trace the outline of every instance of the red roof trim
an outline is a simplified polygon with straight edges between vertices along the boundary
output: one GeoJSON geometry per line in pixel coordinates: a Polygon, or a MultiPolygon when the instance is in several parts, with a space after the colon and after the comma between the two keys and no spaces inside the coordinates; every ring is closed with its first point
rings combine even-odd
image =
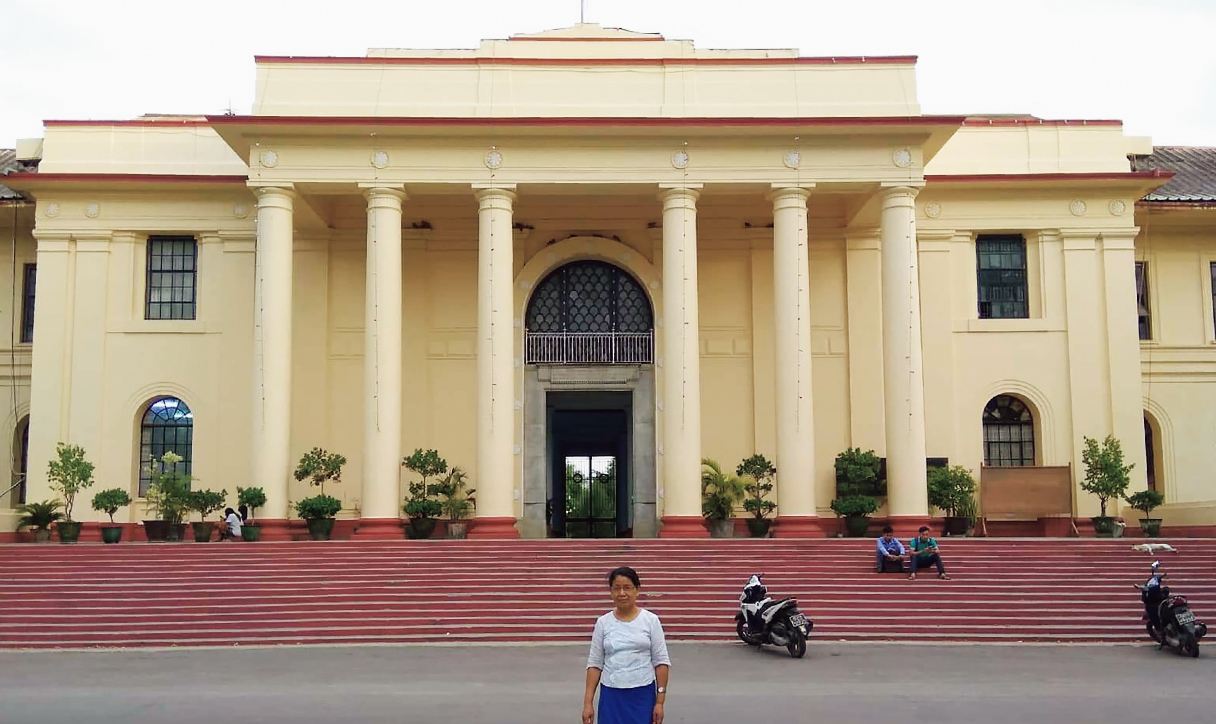
{"type": "Polygon", "coordinates": [[[729,57],[673,58],[536,58],[514,57],[454,57],[432,56],[402,57],[278,56],[255,56],[255,64],[323,64],[346,65],[484,65],[595,66],[613,65],[624,66],[655,65],[763,65],[874,65],[915,64],[918,56],[875,56],[736,58],[729,57]]]}
{"type": "Polygon", "coordinates": [[[247,175],[184,175],[162,174],[134,174],[122,173],[116,174],[94,173],[53,173],[26,172],[11,174],[3,178],[8,182],[12,182],[16,186],[39,185],[50,182],[84,183],[86,182],[185,183],[245,184],[248,180],[247,175]]]}
{"type": "Polygon", "coordinates": [[[969,118],[962,123],[966,127],[1004,127],[1041,125],[1048,126],[1122,126],[1124,121],[1118,120],[1057,119],[1059,120],[1039,119],[1035,118],[1029,119],[991,119],[993,120],[969,118]]]}
{"type": "Polygon", "coordinates": [[[662,36],[638,36],[616,37],[542,37],[512,36],[507,40],[512,41],[550,41],[573,42],[622,42],[645,41],[665,41],[666,39],[662,36]]]}
{"type": "Polygon", "coordinates": [[[692,118],[652,117],[536,117],[502,118],[470,117],[341,117],[302,116],[207,116],[213,126],[240,125],[289,126],[323,125],[340,126],[372,125],[377,126],[445,126],[460,127],[493,126],[521,127],[534,126],[605,127],[735,127],[864,126],[933,126],[944,125],[957,126],[964,118],[959,116],[826,117],[802,118],[781,117],[767,118],[748,117],[692,118]]]}
{"type": "Polygon", "coordinates": [[[1173,177],[1174,173],[1155,169],[1150,171],[1130,172],[1015,174],[964,174],[926,175],[925,180],[929,183],[984,182],[1054,181],[1114,181],[1168,179],[1173,177]]]}
{"type": "Polygon", "coordinates": [[[123,120],[44,120],[44,127],[77,127],[100,126],[149,127],[208,127],[212,124],[206,120],[163,120],[141,119],[123,120]]]}

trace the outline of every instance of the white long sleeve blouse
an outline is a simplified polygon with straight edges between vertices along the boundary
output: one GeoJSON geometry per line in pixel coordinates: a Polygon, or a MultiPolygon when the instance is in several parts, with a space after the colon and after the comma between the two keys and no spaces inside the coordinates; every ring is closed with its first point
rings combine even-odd
{"type": "Polygon", "coordinates": [[[648,685],[655,681],[655,666],[671,664],[664,633],[659,617],[648,610],[640,609],[638,615],[631,621],[620,621],[612,611],[600,616],[595,625],[587,667],[601,669],[601,685],[618,689],[626,689],[648,685]]]}

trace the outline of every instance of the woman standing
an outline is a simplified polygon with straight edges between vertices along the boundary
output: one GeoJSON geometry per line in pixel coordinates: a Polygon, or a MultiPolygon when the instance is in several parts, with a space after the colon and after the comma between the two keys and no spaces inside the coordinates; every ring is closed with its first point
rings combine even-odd
{"type": "Polygon", "coordinates": [[[600,686],[600,701],[599,724],[662,724],[670,664],[664,633],[658,616],[636,605],[641,586],[638,574],[632,568],[622,567],[609,572],[608,582],[615,608],[598,619],[595,626],[588,660],[582,723],[589,724],[596,720],[594,702],[596,688],[600,686]]]}

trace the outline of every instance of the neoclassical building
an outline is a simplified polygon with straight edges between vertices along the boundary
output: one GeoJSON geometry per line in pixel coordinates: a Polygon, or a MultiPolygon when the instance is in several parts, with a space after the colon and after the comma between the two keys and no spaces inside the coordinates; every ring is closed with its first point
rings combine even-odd
{"type": "MultiPolygon", "coordinates": [[[[84,446],[97,467],[98,488],[126,487],[138,501],[118,515],[133,524],[144,518],[142,460],[175,449],[204,488],[264,487],[264,538],[288,537],[292,502],[311,493],[291,476],[300,454],[316,445],[348,456],[343,482],[326,489],[343,500],[345,526],[357,537],[401,537],[407,453],[429,447],[470,472],[477,503],[472,536],[702,536],[700,469],[705,456],[729,468],[756,452],[776,462],[777,536],[821,536],[833,532],[834,456],[850,446],[882,456],[887,493],[879,515],[907,529],[940,514],[926,502],[926,465],[948,461],[975,471],[990,533],[1059,533],[1059,522],[1097,514],[1097,499],[1080,491],[1082,438],[1116,435],[1133,463],[1133,487],[1162,490],[1167,532],[1216,531],[1216,287],[1216,156],[1207,149],[1156,149],[1112,121],[1053,121],[1024,116],[938,116],[920,112],[913,57],[800,57],[795,50],[713,51],[654,35],[582,26],[488,42],[471,51],[371,50],[366,57],[258,57],[252,115],[150,116],[124,121],[47,120],[44,138],[19,144],[0,204],[0,237],[9,253],[10,405],[1,439],[9,446],[14,486],[0,497],[0,535],[13,536],[16,503],[52,497],[45,470],[59,440],[84,446]]],[[[102,520],[78,500],[78,519],[102,520]]]]}

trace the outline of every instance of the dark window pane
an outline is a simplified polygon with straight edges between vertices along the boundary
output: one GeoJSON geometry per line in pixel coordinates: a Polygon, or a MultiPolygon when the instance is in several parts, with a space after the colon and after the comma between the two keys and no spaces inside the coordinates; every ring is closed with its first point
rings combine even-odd
{"type": "Polygon", "coordinates": [[[578,261],[562,266],[545,277],[537,287],[529,302],[526,315],[526,327],[529,334],[536,336],[537,343],[528,345],[527,362],[578,363],[651,362],[650,341],[631,338],[627,335],[646,335],[654,330],[653,314],[647,293],[631,275],[614,265],[597,261],[578,261]]]}
{"type": "Polygon", "coordinates": [[[174,319],[196,319],[195,293],[197,282],[197,245],[194,239],[178,237],[149,237],[147,255],[147,289],[145,318],[151,320],[174,319]]]}
{"type": "Polygon", "coordinates": [[[1149,298],[1147,267],[1147,262],[1136,262],[1135,267],[1136,295],[1138,314],[1139,340],[1152,340],[1151,312],[1149,298]]]}
{"type": "Polygon", "coordinates": [[[167,452],[171,451],[183,458],[179,471],[189,475],[192,470],[192,446],[193,416],[185,402],[175,398],[162,398],[151,403],[141,420],[139,468],[139,497],[145,497],[151,481],[149,469],[152,460],[158,460],[167,452]]]}
{"type": "Polygon", "coordinates": [[[986,236],[979,236],[976,241],[978,314],[980,318],[1028,318],[1026,248],[1024,239],[1020,236],[986,236]]]}
{"type": "Polygon", "coordinates": [[[1010,396],[1003,395],[992,399],[985,408],[982,419],[984,446],[984,462],[990,466],[1035,466],[1035,459],[1033,419],[1029,410],[1023,402],[1010,396]]]}
{"type": "Polygon", "coordinates": [[[23,271],[22,302],[22,321],[20,342],[25,343],[32,343],[34,326],[36,268],[36,264],[25,264],[23,271]]]}

